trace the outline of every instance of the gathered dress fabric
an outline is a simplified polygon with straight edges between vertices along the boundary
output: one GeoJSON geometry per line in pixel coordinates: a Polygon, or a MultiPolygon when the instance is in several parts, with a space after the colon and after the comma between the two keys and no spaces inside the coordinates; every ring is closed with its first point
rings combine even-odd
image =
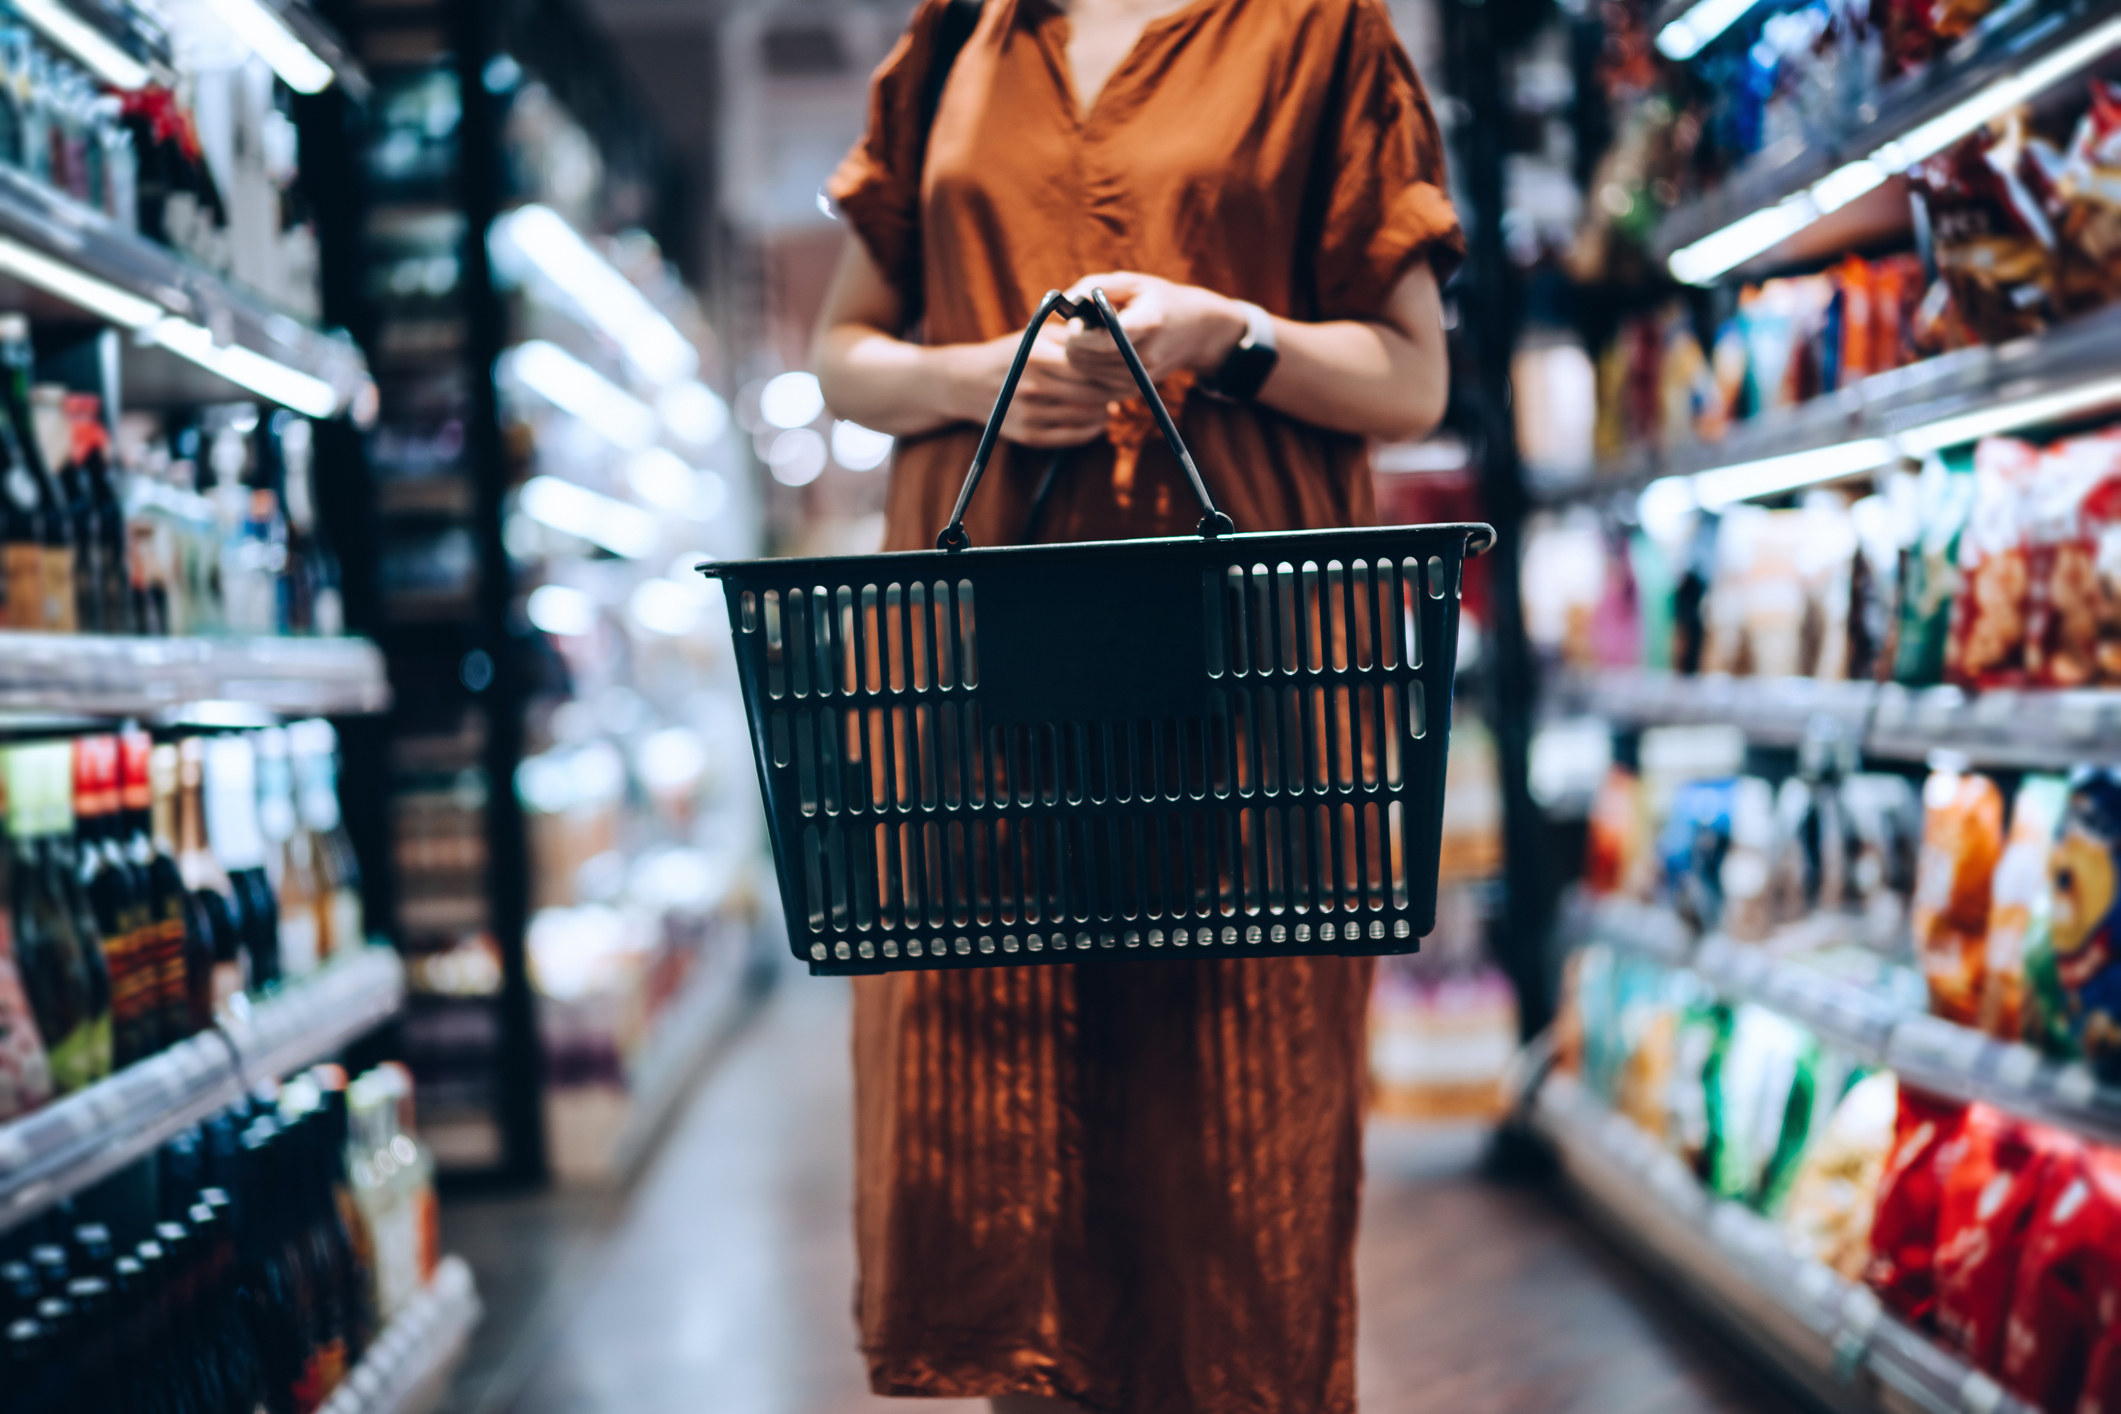
{"type": "MultiPolygon", "coordinates": [[[[1057,1395],[1104,1414],[1337,1414],[1354,1409],[1354,1282],[1368,959],[1128,960],[905,973],[855,979],[857,1323],[874,1390],[896,1396],[1057,1395]]],[[[1380,0],[1197,0],[1152,21],[1085,111],[1069,76],[1067,16],[1043,0],[990,0],[950,73],[924,151],[919,108],[944,0],[926,0],[874,79],[868,130],[828,184],[838,208],[934,344],[984,341],[1021,331],[1043,293],[1103,270],[1132,270],[1209,288],[1298,320],[1375,317],[1406,270],[1424,260],[1446,276],[1463,251],[1432,112],[1380,0]]],[[[1374,494],[1364,443],[1250,403],[1227,402],[1176,382],[1170,401],[1211,494],[1241,532],[1373,524],[1374,494]]],[[[1037,538],[1079,540],[1189,533],[1200,513],[1182,473],[1137,406],[1116,408],[1106,436],[1063,457],[1037,538]]],[[[900,441],[887,494],[886,549],[928,548],[947,519],[979,435],[970,425],[900,441]]],[[[1001,444],[964,522],[975,546],[1015,541],[1052,452],[1001,444]]]]}

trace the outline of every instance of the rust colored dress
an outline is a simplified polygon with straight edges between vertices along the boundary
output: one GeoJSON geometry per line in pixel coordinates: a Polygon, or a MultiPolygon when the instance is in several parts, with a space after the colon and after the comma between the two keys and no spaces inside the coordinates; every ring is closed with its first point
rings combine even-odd
{"type": "MultiPolygon", "coordinates": [[[[897,1396],[1054,1395],[1109,1414],[1333,1414],[1354,1409],[1353,1245],[1357,1218],[1368,960],[1134,961],[895,974],[855,980],[858,1322],[874,1390],[897,1396]]],[[[922,167],[917,109],[943,3],[926,0],[874,81],[869,129],[829,184],[841,211],[939,345],[1019,332],[1042,293],[1102,270],[1135,270],[1217,290],[1300,320],[1375,316],[1405,270],[1425,258],[1447,273],[1463,245],[1442,181],[1441,142],[1425,96],[1379,0],[1196,0],[1152,22],[1083,116],[1065,55],[1069,21],[1043,0],[990,0],[950,75],[922,167]]],[[[1213,496],[1241,531],[1373,523],[1374,493],[1363,443],[1272,411],[1193,394],[1179,423],[1213,496]]],[[[1181,534],[1199,515],[1175,462],[1137,414],[1069,457],[1042,525],[1044,539],[1181,534]]],[[[969,426],[901,443],[888,492],[886,549],[927,548],[946,521],[978,436],[969,426]]],[[[965,522],[975,545],[1013,540],[1049,453],[1003,445],[965,522]]]]}

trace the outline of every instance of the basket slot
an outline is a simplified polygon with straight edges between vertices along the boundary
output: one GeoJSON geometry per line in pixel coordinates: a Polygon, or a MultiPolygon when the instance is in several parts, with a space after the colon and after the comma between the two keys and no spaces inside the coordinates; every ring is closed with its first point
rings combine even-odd
{"type": "Polygon", "coordinates": [[[1400,616],[1405,631],[1401,649],[1401,662],[1409,669],[1420,669],[1423,665],[1423,646],[1421,576],[1419,562],[1412,557],[1406,557],[1401,564],[1400,583],[1400,616]]]}
{"type": "Polygon", "coordinates": [[[975,589],[971,579],[961,579],[957,585],[958,662],[961,684],[968,689],[977,687],[979,679],[978,667],[976,605],[975,589]]]}
{"type": "Polygon", "coordinates": [[[763,597],[763,621],[768,687],[769,696],[777,701],[786,696],[787,678],[781,609],[781,596],[779,590],[767,590],[763,597]]]}

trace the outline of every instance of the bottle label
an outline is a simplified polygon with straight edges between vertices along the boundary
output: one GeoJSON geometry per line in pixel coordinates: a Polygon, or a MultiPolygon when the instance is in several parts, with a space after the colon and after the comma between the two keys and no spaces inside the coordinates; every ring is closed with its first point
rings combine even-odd
{"type": "Polygon", "coordinates": [[[82,1088],[100,1078],[95,1062],[95,1023],[84,1021],[49,1050],[49,1059],[54,1087],[58,1093],[68,1093],[82,1088]]]}
{"type": "Polygon", "coordinates": [[[281,970],[284,977],[298,978],[315,971],[320,961],[320,933],[317,914],[308,908],[294,907],[282,911],[278,931],[281,970]]]}
{"type": "Polygon", "coordinates": [[[189,1021],[189,994],[184,951],[186,926],[181,903],[172,900],[159,921],[151,925],[152,951],[157,987],[157,1009],[163,1020],[165,1039],[171,1041],[192,1031],[189,1021]]]}
{"type": "Polygon", "coordinates": [[[329,956],[360,948],[366,944],[365,924],[360,896],[357,890],[342,887],[332,891],[329,897],[325,954],[329,956]]]}
{"type": "Polygon", "coordinates": [[[79,630],[75,604],[74,551],[72,547],[44,546],[43,551],[43,593],[44,627],[51,631],[71,633],[79,630]]]}
{"type": "Polygon", "coordinates": [[[26,630],[41,630],[47,627],[44,614],[44,546],[33,543],[9,543],[0,554],[0,567],[5,567],[5,627],[26,630]]]}

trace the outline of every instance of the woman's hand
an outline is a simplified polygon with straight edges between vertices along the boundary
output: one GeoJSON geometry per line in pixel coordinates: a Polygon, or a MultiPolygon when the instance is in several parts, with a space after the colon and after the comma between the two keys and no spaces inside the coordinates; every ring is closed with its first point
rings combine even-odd
{"type": "MultiPolygon", "coordinates": [[[[1111,272],[1083,277],[1067,292],[1071,299],[1086,299],[1093,288],[1102,288],[1119,312],[1119,321],[1153,382],[1161,382],[1182,369],[1205,375],[1217,371],[1246,333],[1247,321],[1240,303],[1215,292],[1134,272],[1111,272]]],[[[1066,350],[1068,362],[1113,398],[1132,396],[1139,392],[1112,337],[1102,328],[1086,328],[1078,321],[1070,323],[1066,350]]]]}
{"type": "MultiPolygon", "coordinates": [[[[1049,321],[1040,331],[1004,419],[1000,435],[1008,441],[1034,447],[1069,447],[1089,442],[1104,432],[1111,395],[1091,376],[1071,365],[1067,350],[1070,335],[1065,328],[1049,321]]],[[[961,420],[984,425],[1022,340],[1017,333],[979,344],[957,346],[952,361],[961,420]]]]}

